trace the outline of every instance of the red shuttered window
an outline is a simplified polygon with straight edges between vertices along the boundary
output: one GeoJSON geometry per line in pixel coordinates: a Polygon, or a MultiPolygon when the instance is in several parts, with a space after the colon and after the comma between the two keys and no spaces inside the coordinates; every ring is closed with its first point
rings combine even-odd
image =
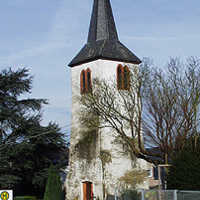
{"type": "Polygon", "coordinates": [[[92,82],[91,75],[91,71],[88,67],[86,70],[82,70],[80,76],[80,93],[83,94],[87,93],[92,91],[92,82]]]}
{"type": "Polygon", "coordinates": [[[122,65],[118,65],[117,70],[117,86],[118,90],[129,90],[130,86],[130,72],[128,67],[126,66],[123,67],[122,65]]]}

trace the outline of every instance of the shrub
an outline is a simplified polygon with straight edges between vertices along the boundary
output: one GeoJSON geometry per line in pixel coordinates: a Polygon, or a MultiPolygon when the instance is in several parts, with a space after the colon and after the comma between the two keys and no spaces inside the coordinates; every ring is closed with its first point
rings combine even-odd
{"type": "Polygon", "coordinates": [[[172,165],[169,169],[169,172],[167,176],[167,188],[169,189],[190,190],[199,190],[200,186],[200,138],[190,138],[192,139],[188,139],[188,141],[187,145],[181,152],[177,152],[176,156],[172,159],[172,165]]]}
{"type": "Polygon", "coordinates": [[[140,200],[141,198],[140,192],[139,194],[136,190],[127,190],[125,191],[124,191],[122,195],[120,196],[122,196],[122,200],[140,200]]]}
{"type": "Polygon", "coordinates": [[[48,178],[45,190],[44,196],[44,200],[62,200],[63,193],[62,190],[62,184],[60,179],[59,172],[53,165],[51,165],[48,171],[48,178]]]}
{"type": "Polygon", "coordinates": [[[18,196],[14,197],[14,200],[36,200],[38,199],[34,196],[18,196]]]}

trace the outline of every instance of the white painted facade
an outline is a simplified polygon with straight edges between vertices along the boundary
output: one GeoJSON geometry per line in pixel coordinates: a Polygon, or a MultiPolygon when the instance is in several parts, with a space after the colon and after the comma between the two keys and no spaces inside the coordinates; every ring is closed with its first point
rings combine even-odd
{"type": "MultiPolygon", "coordinates": [[[[98,136],[96,140],[95,155],[94,159],[88,163],[86,159],[80,159],[77,155],[75,147],[77,143],[83,136],[81,131],[82,127],[79,121],[79,116],[80,104],[79,99],[80,95],[80,77],[81,71],[90,68],[91,72],[91,78],[94,79],[94,78],[105,79],[108,81],[113,80],[117,83],[116,79],[117,71],[117,67],[120,63],[122,66],[127,65],[130,69],[139,67],[133,64],[120,62],[116,61],[104,60],[100,59],[98,60],[76,66],[71,68],[72,98],[72,116],[71,135],[69,171],[66,181],[65,186],[66,186],[67,200],[83,200],[83,187],[82,182],[87,181],[92,182],[93,186],[93,192],[95,197],[99,197],[100,200],[103,200],[103,188],[105,184],[105,193],[114,195],[119,188],[119,178],[123,176],[126,172],[134,167],[140,168],[148,170],[149,166],[147,162],[141,159],[137,159],[136,164],[132,161],[128,155],[121,154],[118,152],[124,150],[118,148],[120,147],[112,143],[115,137],[113,135],[113,130],[106,128],[98,132],[98,136]],[[106,163],[103,171],[102,162],[100,158],[100,152],[103,150],[109,151],[111,154],[111,163],[106,163]]],[[[143,184],[138,187],[148,189],[148,178],[143,184]]]]}

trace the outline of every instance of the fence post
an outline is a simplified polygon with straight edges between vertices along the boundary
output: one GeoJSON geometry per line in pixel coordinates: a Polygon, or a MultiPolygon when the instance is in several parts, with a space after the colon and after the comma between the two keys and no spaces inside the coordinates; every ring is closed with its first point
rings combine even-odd
{"type": "Polygon", "coordinates": [[[177,194],[178,190],[174,190],[174,200],[177,200],[177,194]]]}
{"type": "Polygon", "coordinates": [[[115,186],[115,200],[117,200],[117,188],[115,186]]]}
{"type": "Polygon", "coordinates": [[[142,199],[140,200],[145,200],[144,193],[144,189],[142,189],[141,192],[141,197],[142,199]]]}

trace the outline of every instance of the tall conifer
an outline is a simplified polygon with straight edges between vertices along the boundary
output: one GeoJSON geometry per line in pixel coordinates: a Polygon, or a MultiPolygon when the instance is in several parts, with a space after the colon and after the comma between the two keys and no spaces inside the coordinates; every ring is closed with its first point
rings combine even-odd
{"type": "Polygon", "coordinates": [[[56,170],[58,169],[54,167],[56,166],[51,165],[48,172],[48,178],[45,190],[44,199],[45,200],[61,200],[62,198],[62,186],[58,170],[56,170]]]}

